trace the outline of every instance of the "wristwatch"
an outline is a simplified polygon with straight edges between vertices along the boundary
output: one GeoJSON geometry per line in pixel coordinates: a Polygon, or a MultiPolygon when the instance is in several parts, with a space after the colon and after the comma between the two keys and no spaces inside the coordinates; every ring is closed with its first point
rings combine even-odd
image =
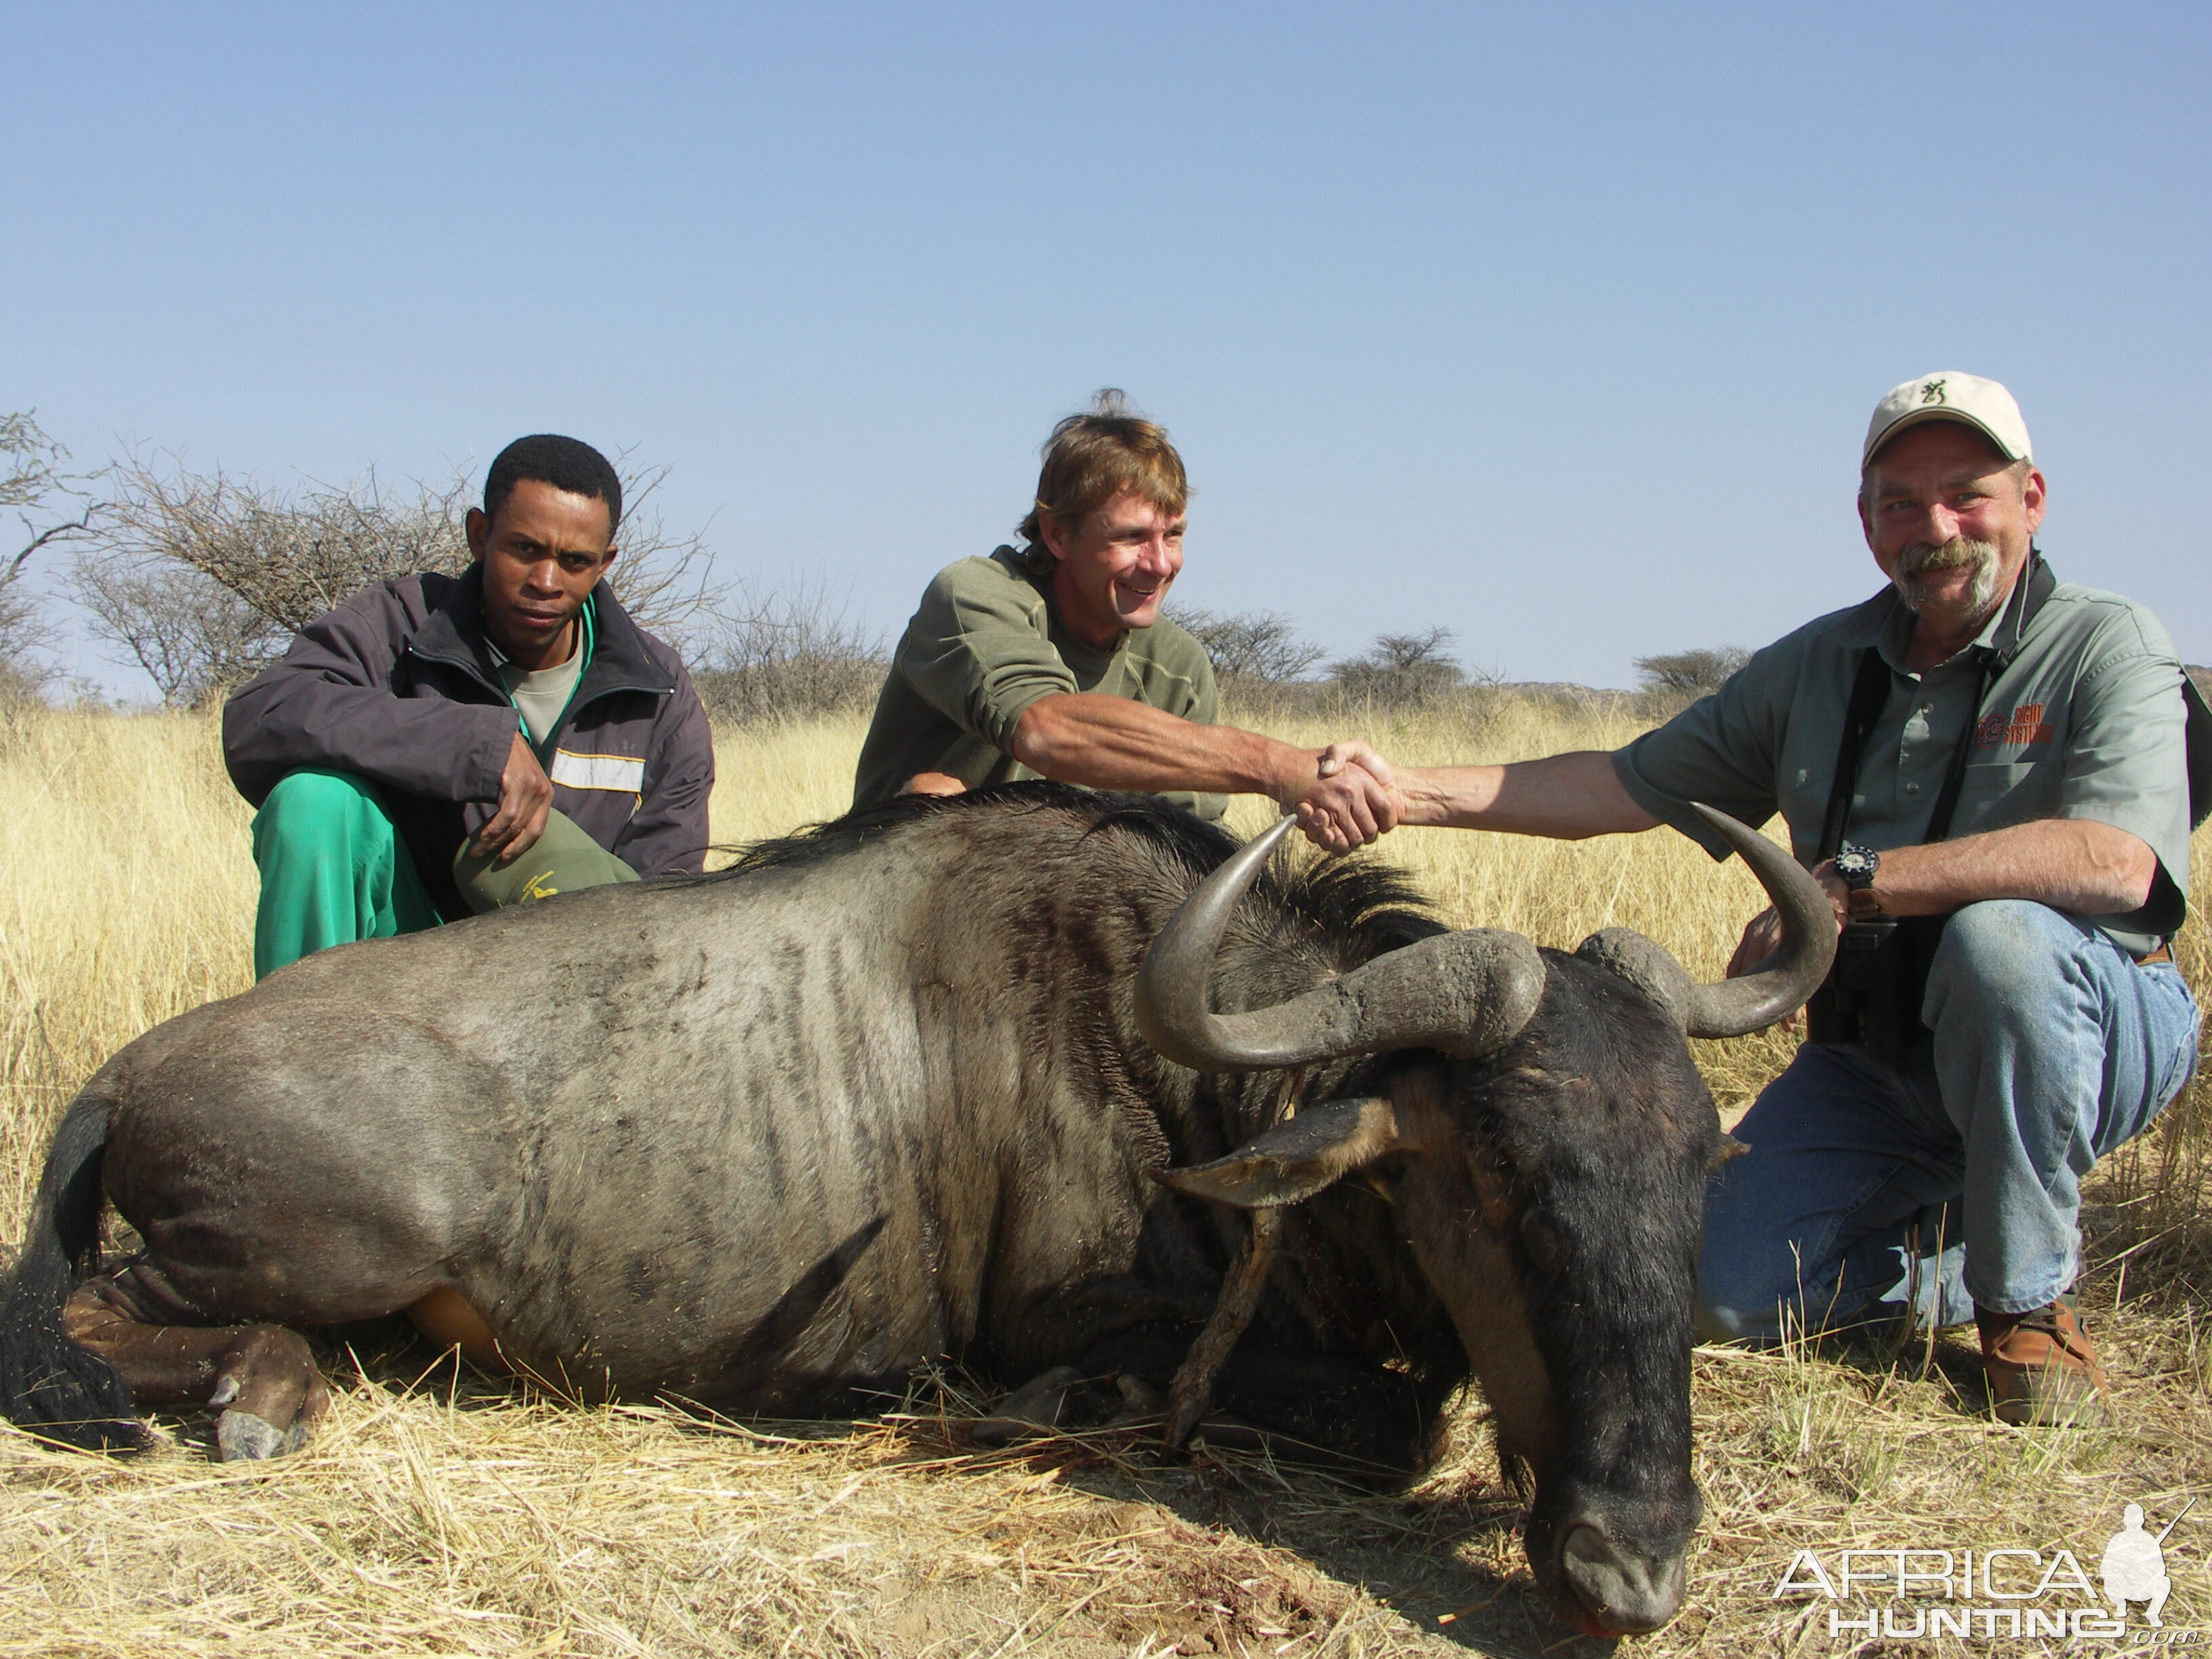
{"type": "Polygon", "coordinates": [[[1880,866],[1881,855],[1875,850],[1845,842],[1832,862],[1836,874],[1852,892],[1864,891],[1873,884],[1880,866]]]}

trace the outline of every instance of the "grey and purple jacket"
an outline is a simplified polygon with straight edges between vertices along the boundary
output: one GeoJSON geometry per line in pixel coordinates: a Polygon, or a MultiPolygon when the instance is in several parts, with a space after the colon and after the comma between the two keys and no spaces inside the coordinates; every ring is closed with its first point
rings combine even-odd
{"type": "MultiPolygon", "coordinates": [[[[449,921],[471,914],[455,887],[451,862],[462,842],[493,815],[519,718],[501,682],[482,627],[482,574],[474,566],[458,578],[428,574],[375,583],[299,631],[283,658],[232,693],[222,711],[225,762],[234,784],[257,808],[284,775],[307,767],[351,772],[378,786],[434,904],[449,921]]],[[[641,876],[701,871],[708,839],[708,803],[714,772],[711,732],[701,702],[675,650],[636,627],[603,581],[592,594],[596,646],[561,726],[537,746],[554,788],[553,805],[641,876]]]]}

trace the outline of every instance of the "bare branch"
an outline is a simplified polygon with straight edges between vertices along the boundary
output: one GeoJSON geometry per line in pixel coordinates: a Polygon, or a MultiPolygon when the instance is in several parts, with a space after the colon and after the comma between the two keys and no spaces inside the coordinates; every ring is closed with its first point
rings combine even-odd
{"type": "Polygon", "coordinates": [[[702,647],[716,626],[730,598],[714,581],[715,557],[700,532],[680,533],[667,530],[654,497],[672,470],[666,465],[648,468],[633,464],[631,450],[623,450],[614,458],[623,489],[624,513],[615,539],[620,553],[608,580],[624,607],[641,627],[669,641],[686,655],[702,647]]]}
{"type": "Polygon", "coordinates": [[[317,486],[294,496],[216,472],[196,476],[176,465],[161,470],[135,457],[117,465],[118,488],[98,544],[105,558],[183,566],[210,580],[285,632],[295,631],[374,581],[428,571],[458,574],[471,562],[462,526],[466,489],[463,478],[400,493],[386,489],[373,471],[350,489],[317,486]]]}
{"type": "Polygon", "coordinates": [[[844,603],[824,584],[802,581],[765,592],[741,582],[703,635],[694,679],[712,716],[738,724],[777,723],[871,707],[889,669],[883,638],[848,620],[844,603]]]}
{"type": "Polygon", "coordinates": [[[1250,611],[1221,614],[1200,609],[1176,606],[1169,610],[1168,618],[1194,635],[1206,650],[1224,692],[1279,687],[1303,679],[1326,654],[1324,648],[1299,636],[1291,618],[1276,611],[1250,611]]]}
{"type": "MultiPolygon", "coordinates": [[[[472,493],[464,473],[438,483],[387,487],[372,469],[346,488],[314,484],[288,493],[216,471],[195,474],[173,456],[149,461],[135,456],[116,465],[117,488],[94,532],[93,550],[76,562],[76,578],[101,635],[146,670],[169,702],[205,700],[280,651],[285,638],[373,583],[421,573],[459,574],[471,562],[465,527],[472,493]],[[174,608],[171,617],[144,614],[157,605],[174,608]]],[[[663,525],[653,497],[668,469],[629,470],[612,584],[640,625],[684,644],[720,614],[710,553],[700,534],[672,534],[663,525]]]]}
{"type": "Polygon", "coordinates": [[[37,552],[47,546],[88,535],[100,508],[99,504],[90,504],[74,520],[53,526],[35,535],[30,543],[15,555],[0,573],[0,588],[16,580],[27,561],[37,552]]]}
{"type": "Polygon", "coordinates": [[[0,564],[0,700],[15,701],[37,696],[57,674],[47,657],[52,638],[35,599],[16,585],[32,558],[41,550],[88,535],[101,507],[91,501],[82,486],[100,475],[65,471],[70,452],[40,428],[31,410],[0,415],[0,507],[13,507],[30,540],[0,564]],[[36,519],[57,496],[84,503],[76,517],[40,527],[36,519]]]}
{"type": "Polygon", "coordinates": [[[289,635],[228,589],[200,572],[173,562],[80,554],[74,568],[76,595],[90,618],[91,631],[144,671],[169,706],[195,708],[216,700],[282,653],[289,635]]]}

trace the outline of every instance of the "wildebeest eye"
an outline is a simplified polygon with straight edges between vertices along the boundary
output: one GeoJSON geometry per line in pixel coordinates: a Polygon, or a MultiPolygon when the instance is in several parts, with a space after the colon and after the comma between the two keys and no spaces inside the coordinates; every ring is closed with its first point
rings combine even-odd
{"type": "Polygon", "coordinates": [[[1522,1211],[1519,1224],[1522,1240],[1534,1267],[1547,1275],[1559,1273],[1565,1265],[1565,1253],[1557,1234],[1536,1211],[1530,1209],[1522,1211]]]}

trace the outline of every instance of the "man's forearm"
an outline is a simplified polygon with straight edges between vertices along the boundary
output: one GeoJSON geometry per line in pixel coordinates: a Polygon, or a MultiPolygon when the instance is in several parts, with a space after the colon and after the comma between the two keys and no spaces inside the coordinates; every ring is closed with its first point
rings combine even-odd
{"type": "Polygon", "coordinates": [[[1396,768],[1396,779],[1406,805],[1401,823],[1485,830],[1564,839],[1645,830],[1660,822],[1638,805],[1620,781],[1609,754],[1602,751],[1577,751],[1501,766],[1450,768],[1396,768]]]}
{"type": "Polygon", "coordinates": [[[513,708],[393,696],[387,688],[332,684],[279,665],[234,692],[222,711],[225,762],[240,790],[257,804],[284,774],[306,767],[325,767],[354,772],[399,793],[428,799],[461,801],[496,799],[516,721],[513,708]]]}
{"type": "Polygon", "coordinates": [[[2147,902],[2157,866],[2149,845],[2130,832],[2094,820],[2042,820],[1939,842],[1884,851],[1870,892],[1883,913],[1898,916],[1946,914],[1967,903],[1992,899],[2027,899],[2075,915],[2109,915],[2131,912],[2147,902]]]}
{"type": "Polygon", "coordinates": [[[1279,801],[1293,799],[1314,781],[1317,753],[1237,728],[1198,724],[1126,698],[1094,693],[1061,693],[1044,698],[1023,714],[1010,745],[1015,760],[1046,777],[1103,789],[1265,794],[1279,801]]]}

